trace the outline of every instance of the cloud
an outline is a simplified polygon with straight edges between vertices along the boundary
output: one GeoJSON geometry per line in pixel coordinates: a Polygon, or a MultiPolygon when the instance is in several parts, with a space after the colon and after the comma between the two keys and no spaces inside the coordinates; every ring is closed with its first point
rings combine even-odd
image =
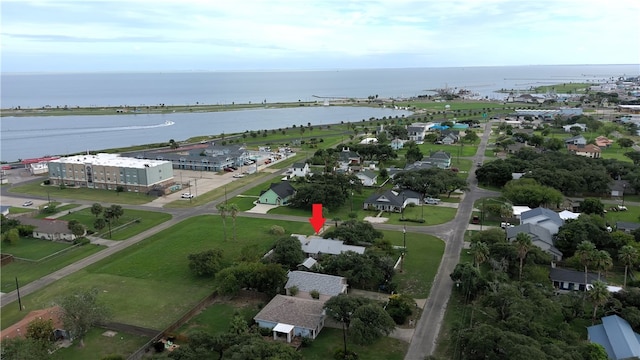
{"type": "MultiPolygon", "coordinates": [[[[190,57],[235,57],[254,60],[253,67],[259,68],[263,58],[280,59],[282,64],[290,64],[289,59],[297,59],[301,68],[306,63],[320,64],[324,58],[336,65],[341,57],[345,63],[356,63],[358,59],[366,59],[367,64],[375,63],[376,56],[385,67],[396,57],[398,67],[416,63],[418,58],[426,62],[423,66],[440,66],[450,63],[464,63],[470,65],[540,63],[571,63],[638,62],[638,51],[628,44],[639,43],[640,26],[635,18],[640,11],[640,1],[626,0],[605,3],[599,0],[531,1],[499,0],[452,0],[448,1],[388,0],[349,1],[345,0],[303,1],[274,0],[208,1],[121,1],[3,1],[1,19],[3,23],[1,37],[3,58],[24,54],[53,53],[63,55],[94,54],[113,55],[114,66],[126,67],[126,52],[135,47],[160,57],[182,54],[190,57]],[[603,45],[607,47],[598,52],[588,50],[603,45]],[[574,49],[586,49],[578,54],[568,50],[569,46],[574,49]]],[[[180,66],[189,67],[188,58],[180,66]]]]}

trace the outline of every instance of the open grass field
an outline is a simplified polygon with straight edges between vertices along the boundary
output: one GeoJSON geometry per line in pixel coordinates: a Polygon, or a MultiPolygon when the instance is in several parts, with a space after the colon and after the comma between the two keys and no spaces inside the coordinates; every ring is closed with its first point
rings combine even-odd
{"type": "MultiPolygon", "coordinates": [[[[386,337],[376,341],[373,345],[362,346],[358,345],[347,339],[348,348],[358,354],[360,359],[375,360],[398,360],[403,359],[408,348],[408,344],[399,340],[386,337]]],[[[302,352],[304,360],[320,360],[333,359],[334,350],[343,348],[343,334],[341,329],[326,328],[325,327],[317,338],[313,342],[310,347],[302,348],[302,352]]]]}
{"type": "Polygon", "coordinates": [[[39,182],[35,182],[22,185],[17,185],[10,188],[9,192],[16,194],[27,194],[35,196],[48,197],[52,199],[56,197],[92,201],[102,203],[111,203],[137,205],[144,204],[153,200],[155,198],[139,193],[130,193],[128,192],[118,193],[112,190],[107,190],[83,188],[67,187],[63,189],[57,186],[44,186],[39,182]]]}
{"type": "MultiPolygon", "coordinates": [[[[631,222],[640,223],[640,206],[631,206],[626,203],[625,204],[628,210],[626,211],[620,211],[616,212],[612,211],[608,211],[605,215],[605,219],[611,224],[614,224],[619,221],[626,222],[631,222]]],[[[605,204],[605,209],[609,208],[614,205],[605,204]]]]}
{"type": "MultiPolygon", "coordinates": [[[[187,258],[189,254],[217,247],[223,249],[226,263],[230,263],[243,255],[261,256],[270,248],[277,237],[268,233],[272,225],[281,225],[290,233],[309,233],[310,227],[306,222],[286,222],[263,219],[237,218],[237,241],[232,238],[233,228],[231,219],[227,220],[227,241],[223,240],[223,229],[221,217],[215,216],[199,216],[184,221],[137,244],[28,296],[24,296],[22,300],[27,309],[36,309],[48,306],[56,299],[77,289],[96,287],[101,291],[101,297],[110,305],[114,315],[113,320],[154,329],[162,329],[174,321],[203,298],[212,292],[215,286],[212,279],[197,278],[189,271],[187,258]]],[[[3,309],[1,316],[2,328],[17,322],[24,314],[19,313],[17,307],[10,306],[3,309]]]]}
{"type": "MultiPolygon", "coordinates": [[[[124,215],[118,220],[112,223],[111,240],[122,240],[127,239],[171,219],[171,215],[166,213],[139,210],[129,209],[124,209],[124,215]]],[[[76,220],[83,224],[86,228],[95,231],[93,224],[97,217],[90,212],[90,208],[86,208],[63,216],[59,219],[67,221],[76,220]]],[[[105,238],[109,238],[109,231],[107,227],[98,234],[105,238]]]]}
{"type": "Polygon", "coordinates": [[[108,330],[100,328],[94,328],[89,331],[85,338],[85,347],[81,348],[74,344],[68,348],[62,348],[51,355],[50,359],[55,360],[77,360],[100,359],[108,355],[120,355],[126,358],[132,353],[145,344],[149,339],[143,336],[135,335],[119,332],[113,337],[109,337],[101,335],[108,330]]]}
{"type": "MultiPolygon", "coordinates": [[[[67,205],[58,206],[59,204],[60,203],[56,204],[55,212],[57,213],[66,212],[71,212],[69,211],[80,206],[79,204],[65,204],[67,205]]],[[[41,219],[49,217],[51,214],[41,212],[36,215],[33,217],[41,219]]]]}
{"type": "Polygon", "coordinates": [[[453,145],[435,144],[425,143],[418,146],[425,156],[429,156],[429,152],[435,152],[440,150],[449,153],[452,159],[455,159],[463,157],[471,157],[475,155],[477,151],[477,145],[466,145],[460,146],[459,144],[453,145]]]}
{"type": "MultiPolygon", "coordinates": [[[[2,271],[0,272],[1,286],[0,292],[10,292],[15,290],[15,278],[17,277],[21,286],[39,279],[44,276],[95,253],[105,248],[97,245],[83,245],[85,246],[75,247],[61,253],[53,257],[40,262],[15,261],[2,267],[2,271]]],[[[11,253],[11,249],[5,250],[3,246],[3,252],[7,252],[11,253]]],[[[37,251],[44,255],[45,251],[37,251]]],[[[50,247],[49,251],[55,250],[50,247]]],[[[46,307],[46,304],[39,307],[46,307]]],[[[46,241],[37,239],[39,241],[46,241]]]]}
{"type": "MultiPolygon", "coordinates": [[[[407,249],[406,253],[403,273],[396,273],[394,280],[399,283],[399,292],[408,294],[415,298],[427,298],[442,258],[445,245],[443,241],[432,236],[412,233],[408,231],[406,234],[406,243],[407,249]]],[[[385,239],[390,240],[392,244],[399,246],[403,246],[403,233],[400,231],[383,231],[385,239]]]]}
{"type": "MultiPolygon", "coordinates": [[[[357,215],[357,219],[362,219],[366,216],[371,216],[370,214],[362,209],[363,204],[365,199],[379,189],[373,188],[364,188],[360,194],[356,193],[353,195],[353,199],[348,199],[339,209],[328,209],[328,213],[325,215],[328,220],[335,218],[343,220],[349,219],[349,215],[353,210],[357,215]]],[[[274,214],[289,215],[311,217],[311,211],[307,210],[299,209],[286,206],[282,206],[273,209],[268,212],[270,214],[274,214]]]]}
{"type": "MultiPolygon", "coordinates": [[[[427,226],[441,224],[453,220],[457,212],[457,208],[452,208],[435,205],[425,205],[421,206],[410,206],[405,208],[404,213],[404,218],[409,219],[425,219],[425,223],[409,222],[400,220],[402,215],[399,213],[385,213],[381,216],[389,218],[387,224],[414,226],[427,226]]],[[[378,212],[366,212],[371,216],[375,216],[378,212]]]]}
{"type": "Polygon", "coordinates": [[[56,242],[28,237],[21,237],[17,244],[9,244],[2,241],[1,248],[3,254],[10,254],[16,257],[22,258],[35,261],[57,252],[68,248],[73,245],[69,243],[56,242]]]}
{"type": "Polygon", "coordinates": [[[568,94],[585,93],[588,88],[594,84],[586,83],[574,83],[571,82],[567,83],[562,83],[551,85],[535,87],[534,92],[537,93],[546,93],[550,91],[553,91],[560,94],[568,94]]]}

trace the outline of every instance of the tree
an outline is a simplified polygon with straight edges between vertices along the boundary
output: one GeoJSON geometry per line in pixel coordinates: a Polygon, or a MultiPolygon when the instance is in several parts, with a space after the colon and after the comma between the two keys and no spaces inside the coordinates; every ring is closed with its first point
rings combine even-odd
{"type": "Polygon", "coordinates": [[[479,269],[480,265],[488,259],[489,255],[489,248],[487,244],[483,242],[475,242],[471,244],[470,251],[473,257],[476,268],[479,269]]]}
{"type": "Polygon", "coordinates": [[[239,208],[237,204],[233,203],[228,205],[228,211],[231,217],[232,217],[233,233],[233,240],[236,241],[236,219],[239,212],[239,208]]]}
{"type": "Polygon", "coordinates": [[[527,254],[531,249],[533,245],[531,239],[530,235],[525,233],[518,233],[514,242],[514,245],[516,248],[520,262],[519,267],[519,280],[522,281],[522,272],[524,259],[525,259],[527,254]]]}
{"type": "Polygon", "coordinates": [[[3,241],[12,245],[15,245],[19,242],[20,238],[19,230],[16,228],[14,228],[9,230],[3,234],[3,241]]]}
{"type": "Polygon", "coordinates": [[[102,214],[103,210],[104,210],[101,204],[97,203],[95,203],[91,206],[90,211],[96,218],[102,214]]]}
{"type": "Polygon", "coordinates": [[[597,250],[596,249],[594,244],[588,241],[582,241],[577,247],[575,253],[584,269],[585,275],[585,291],[587,291],[586,283],[588,285],[588,268],[593,262],[594,255],[597,250]]]}
{"type": "Polygon", "coordinates": [[[640,165],[640,151],[632,151],[624,153],[624,155],[633,161],[634,165],[640,165]]]}
{"type": "Polygon", "coordinates": [[[94,221],[93,225],[96,231],[101,231],[106,225],[105,219],[101,218],[96,218],[94,221]]]}
{"type": "Polygon", "coordinates": [[[623,287],[626,288],[626,286],[628,271],[629,266],[636,264],[638,260],[638,252],[636,248],[630,245],[624,245],[620,250],[618,254],[618,258],[625,266],[624,280],[623,287]]]}
{"type": "Polygon", "coordinates": [[[618,144],[621,148],[629,148],[633,146],[634,145],[634,141],[632,139],[626,138],[621,138],[617,140],[618,144]]]}
{"type": "Polygon", "coordinates": [[[273,261],[282,265],[290,270],[294,270],[304,259],[304,253],[302,250],[300,241],[296,238],[291,236],[285,236],[276,240],[272,257],[273,261]]]}
{"type": "Polygon", "coordinates": [[[593,258],[593,262],[594,266],[598,271],[598,280],[600,280],[601,274],[602,271],[606,271],[613,266],[612,260],[610,254],[604,250],[594,251],[593,258]]]}
{"type": "Polygon", "coordinates": [[[408,164],[417,161],[421,160],[424,156],[419,147],[412,141],[411,141],[407,143],[408,149],[405,155],[406,160],[408,164]]]}
{"type": "Polygon", "coordinates": [[[460,290],[465,298],[466,301],[470,301],[474,298],[481,292],[485,285],[485,281],[477,268],[468,263],[458,263],[453,271],[450,275],[451,279],[456,283],[456,289],[460,290]]]}
{"type": "Polygon", "coordinates": [[[381,231],[375,229],[371,223],[352,219],[345,221],[340,224],[333,230],[324,234],[324,238],[338,239],[343,241],[349,245],[357,245],[365,243],[373,243],[378,239],[382,239],[384,235],[381,231]]]}
{"type": "Polygon", "coordinates": [[[198,276],[212,276],[216,274],[222,267],[223,251],[220,249],[213,249],[205,251],[188,255],[189,265],[190,270],[198,276]]]}
{"type": "Polygon", "coordinates": [[[26,337],[35,341],[41,344],[45,349],[52,350],[53,346],[52,337],[54,329],[53,320],[51,319],[45,319],[39,318],[30,322],[27,327],[26,337]]]}
{"type": "Polygon", "coordinates": [[[1,358],[9,360],[41,360],[50,358],[49,349],[40,342],[31,338],[15,337],[17,338],[7,339],[2,341],[1,358]]]}
{"type": "Polygon", "coordinates": [[[340,294],[329,299],[325,304],[325,308],[328,316],[341,323],[342,323],[343,336],[344,352],[346,355],[347,351],[347,334],[346,330],[350,327],[352,316],[359,307],[371,302],[371,300],[357,296],[351,296],[344,294],[340,294]]]}
{"type": "Polygon", "coordinates": [[[472,143],[476,142],[479,138],[476,132],[474,131],[467,131],[464,137],[463,136],[464,141],[468,143],[472,143]]]}
{"type": "Polygon", "coordinates": [[[90,290],[83,290],[77,293],[66,296],[59,301],[60,311],[60,317],[64,324],[66,330],[70,333],[72,337],[80,340],[80,347],[84,347],[84,337],[89,330],[98,323],[107,319],[109,315],[109,311],[106,306],[99,302],[97,296],[99,291],[95,288],[90,290]]]}
{"type": "Polygon", "coordinates": [[[599,199],[595,198],[585,198],[580,204],[579,209],[581,213],[600,215],[600,216],[604,215],[604,205],[599,199]]]}
{"type": "Polygon", "coordinates": [[[111,235],[112,222],[114,221],[115,215],[112,208],[108,208],[104,210],[103,215],[104,218],[106,223],[107,223],[109,230],[109,237],[111,238],[112,233],[111,235]]]}
{"type": "Polygon", "coordinates": [[[216,207],[219,212],[223,222],[223,239],[225,242],[227,237],[226,228],[226,217],[228,213],[229,210],[228,205],[226,202],[222,202],[218,204],[217,203],[216,207]]]}
{"type": "Polygon", "coordinates": [[[593,323],[595,323],[596,315],[598,307],[605,304],[608,300],[610,296],[607,286],[605,283],[598,280],[593,283],[591,288],[588,293],[589,300],[593,303],[594,307],[592,319],[593,323]]]}
{"type": "Polygon", "coordinates": [[[116,221],[119,221],[119,219],[124,213],[122,206],[118,205],[111,205],[109,209],[111,212],[116,221]]]}
{"type": "Polygon", "coordinates": [[[516,180],[511,180],[504,186],[503,193],[505,197],[515,204],[520,204],[527,205],[533,208],[549,204],[556,205],[562,203],[564,197],[560,191],[548,186],[541,185],[536,180],[528,178],[523,178],[516,180]]]}
{"type": "Polygon", "coordinates": [[[373,343],[381,337],[389,335],[395,328],[395,323],[389,314],[378,304],[371,303],[358,307],[352,315],[351,327],[349,329],[350,334],[355,342],[362,345],[369,345],[373,343]]]}
{"type": "Polygon", "coordinates": [[[83,224],[81,224],[78,220],[72,219],[74,220],[70,220],[67,224],[68,229],[71,231],[74,236],[79,237],[84,235],[86,231],[86,230],[83,224]]]}

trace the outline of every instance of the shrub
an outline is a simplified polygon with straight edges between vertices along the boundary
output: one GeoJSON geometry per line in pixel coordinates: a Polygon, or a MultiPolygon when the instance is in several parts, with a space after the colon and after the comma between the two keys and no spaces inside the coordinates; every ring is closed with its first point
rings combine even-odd
{"type": "Polygon", "coordinates": [[[296,296],[298,294],[299,290],[297,286],[293,286],[289,288],[289,292],[291,296],[296,296]]]}
{"type": "Polygon", "coordinates": [[[415,306],[415,301],[410,297],[406,295],[395,294],[390,297],[386,309],[389,314],[393,319],[395,323],[400,325],[405,323],[407,317],[411,315],[415,306]]]}
{"type": "Polygon", "coordinates": [[[312,344],[314,340],[312,338],[305,336],[306,337],[302,337],[301,342],[302,347],[310,347],[312,344]]]}
{"type": "Polygon", "coordinates": [[[319,291],[314,289],[310,291],[310,294],[313,299],[319,299],[320,294],[319,291]]]}
{"type": "Polygon", "coordinates": [[[82,246],[90,243],[90,241],[88,238],[84,237],[77,237],[73,242],[74,244],[82,246]]]}
{"type": "Polygon", "coordinates": [[[258,331],[261,336],[270,336],[272,333],[272,329],[264,327],[260,327],[259,326],[258,331]]]}
{"type": "Polygon", "coordinates": [[[274,225],[270,228],[270,234],[277,235],[284,235],[285,233],[285,231],[283,227],[282,226],[274,225]]]}
{"type": "Polygon", "coordinates": [[[337,349],[334,353],[334,359],[337,360],[358,360],[359,356],[354,352],[348,349],[345,355],[344,349],[337,349]]]}
{"type": "Polygon", "coordinates": [[[46,180],[44,180],[43,184],[46,185],[50,185],[51,183],[52,182],[48,179],[46,180]]]}

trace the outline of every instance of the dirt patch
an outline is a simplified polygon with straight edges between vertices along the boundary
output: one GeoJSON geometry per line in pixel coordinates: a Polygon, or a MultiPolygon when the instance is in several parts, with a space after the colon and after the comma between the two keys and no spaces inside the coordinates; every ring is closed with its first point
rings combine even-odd
{"type": "Polygon", "coordinates": [[[388,221],[389,220],[388,218],[380,217],[365,217],[364,220],[365,221],[372,223],[384,223],[388,221]]]}

